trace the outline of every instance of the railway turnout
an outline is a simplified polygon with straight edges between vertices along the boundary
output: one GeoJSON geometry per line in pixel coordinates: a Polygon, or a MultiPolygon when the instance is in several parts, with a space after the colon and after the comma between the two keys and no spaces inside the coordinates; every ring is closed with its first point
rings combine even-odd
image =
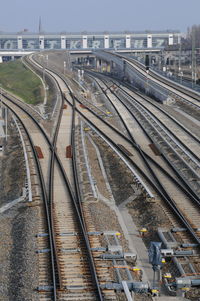
{"type": "Polygon", "coordinates": [[[163,78],[153,71],[147,72],[144,66],[130,57],[106,51],[95,51],[96,60],[102,60],[103,64],[112,66],[103,73],[99,66],[81,66],[83,77],[77,76],[79,66],[75,66],[73,70],[64,70],[62,57],[57,61],[58,53],[48,52],[48,67],[41,59],[41,54],[28,55],[23,60],[39,77],[43,77],[44,70],[53,91],[51,110],[48,106],[48,92],[43,114],[36,108],[23,102],[3,89],[1,99],[20,128],[25,144],[30,172],[29,185],[27,190],[31,191],[32,201],[30,206],[36,206],[39,221],[36,236],[36,253],[38,266],[38,300],[152,300],[156,298],[177,296],[188,297],[199,294],[200,278],[200,195],[200,137],[197,130],[190,130],[194,127],[199,128],[197,121],[200,108],[200,94],[163,78]],[[191,109],[186,113],[180,113],[182,106],[191,109]],[[133,223],[134,235],[129,230],[133,223]]]}

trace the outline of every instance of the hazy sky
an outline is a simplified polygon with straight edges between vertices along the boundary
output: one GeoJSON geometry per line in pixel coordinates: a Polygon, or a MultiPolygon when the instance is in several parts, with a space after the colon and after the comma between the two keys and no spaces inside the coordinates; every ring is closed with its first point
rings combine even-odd
{"type": "Polygon", "coordinates": [[[38,32],[39,22],[39,15],[42,19],[42,26],[45,31],[54,32],[65,31],[69,32],[84,31],[101,31],[148,30],[154,30],[177,29],[181,31],[186,31],[187,27],[193,24],[200,24],[200,0],[110,0],[9,0],[0,0],[0,31],[15,32],[25,29],[34,32],[38,32]]]}

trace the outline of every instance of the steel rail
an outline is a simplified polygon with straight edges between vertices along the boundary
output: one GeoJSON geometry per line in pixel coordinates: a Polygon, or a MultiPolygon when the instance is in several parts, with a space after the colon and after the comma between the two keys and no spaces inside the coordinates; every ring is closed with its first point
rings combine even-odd
{"type": "MultiPolygon", "coordinates": [[[[173,210],[179,218],[181,221],[186,227],[195,240],[199,243],[198,244],[200,243],[200,239],[196,234],[191,226],[188,222],[184,215],[178,210],[176,205],[174,201],[168,194],[158,179],[157,180],[156,182],[160,184],[161,189],[160,189],[155,185],[151,181],[151,184],[154,188],[164,199],[173,210]]],[[[106,140],[107,138],[110,142],[114,144],[114,142],[102,132],[98,129],[99,133],[100,131],[102,135],[106,136],[106,140]]],[[[91,123],[93,127],[96,127],[90,120],[86,119],[86,118],[81,112],[78,113],[83,115],[82,116],[87,120],[87,122],[91,123]]],[[[124,152],[124,156],[126,156],[129,161],[133,161],[127,156],[124,152]]],[[[199,201],[194,198],[191,198],[197,202],[199,201]]],[[[188,195],[188,191],[183,191],[187,194],[185,195],[188,195]]],[[[119,149],[117,145],[114,146],[117,148],[121,151],[121,149],[119,149]]],[[[145,177],[148,181],[150,180],[145,177]]],[[[175,182],[173,178],[171,179],[175,182]]],[[[184,188],[181,185],[182,189],[184,188]]],[[[180,185],[179,186],[180,188],[180,185]]],[[[199,203],[198,204],[199,206],[199,203]]]]}
{"type": "MultiPolygon", "coordinates": [[[[189,90],[189,89],[180,84],[171,82],[168,78],[165,79],[154,71],[150,70],[150,75],[154,78],[165,84],[170,87],[173,88],[178,91],[185,94],[190,97],[194,98],[195,100],[200,101],[200,97],[199,93],[194,91],[194,92],[189,90]]],[[[112,54],[132,63],[136,65],[136,66],[144,71],[146,71],[146,69],[144,65],[132,58],[129,58],[125,56],[118,54],[116,54],[112,53],[112,54]]],[[[193,104],[197,107],[200,108],[200,106],[193,104]]],[[[189,102],[188,99],[187,101],[189,102]]]]}
{"type": "Polygon", "coordinates": [[[76,159],[75,146],[75,100],[73,94],[70,89],[68,83],[58,74],[55,71],[48,68],[47,71],[49,75],[49,76],[53,77],[59,88],[61,93],[62,93],[61,89],[57,80],[57,79],[52,76],[48,71],[55,73],[58,76],[63,80],[65,84],[68,89],[73,100],[73,111],[72,118],[71,131],[71,135],[72,153],[73,151],[72,158],[72,162],[74,179],[75,187],[74,204],[76,204],[76,209],[79,215],[79,220],[81,217],[81,222],[82,232],[86,245],[88,259],[89,261],[90,269],[94,283],[95,283],[97,289],[98,299],[101,301],[103,301],[103,298],[98,279],[94,263],[93,258],[90,247],[90,244],[85,223],[83,210],[82,210],[80,189],[78,179],[78,175],[76,159]]]}
{"type": "Polygon", "coordinates": [[[75,183],[75,193],[79,208],[81,217],[82,217],[82,222],[85,230],[83,234],[84,234],[84,236],[87,247],[89,262],[93,280],[96,284],[97,289],[99,298],[99,300],[103,301],[103,298],[99,283],[99,282],[95,268],[95,266],[91,250],[89,239],[87,233],[87,229],[85,221],[84,216],[82,205],[82,197],[81,195],[79,182],[78,175],[78,171],[76,159],[76,155],[75,136],[75,123],[76,105],[74,96],[71,91],[72,90],[69,90],[73,101],[72,108],[73,113],[72,116],[72,126],[71,135],[72,155],[72,161],[73,171],[75,183]]]}
{"type": "MultiPolygon", "coordinates": [[[[115,109],[121,121],[126,129],[127,133],[128,131],[129,136],[136,146],[136,144],[137,144],[130,131],[121,115],[121,114],[117,108],[114,103],[112,103],[106,93],[99,84],[95,77],[91,75],[91,72],[86,72],[90,74],[89,76],[94,80],[102,91],[105,96],[111,104],[115,109]]],[[[121,101],[118,96],[114,93],[113,92],[105,81],[102,80],[101,76],[98,75],[100,74],[95,74],[98,79],[100,78],[100,79],[104,84],[107,88],[108,90],[109,88],[110,92],[114,94],[117,99],[121,102],[121,101]]],[[[148,155],[144,150],[143,152],[147,157],[148,155]]],[[[118,86],[119,88],[121,87],[119,86],[118,86]]],[[[123,105],[125,106],[124,103],[123,105]]],[[[93,72],[92,73],[93,75],[93,72]]],[[[130,114],[130,111],[129,112],[130,114]]]]}
{"type": "MultiPolygon", "coordinates": [[[[163,154],[162,155],[168,163],[170,166],[174,171],[182,182],[186,185],[189,191],[193,194],[196,199],[200,200],[199,196],[194,190],[191,186],[190,183],[188,183],[184,177],[180,175],[180,174],[176,168],[167,157],[163,154]]],[[[138,121],[149,139],[153,142],[154,142],[151,137],[146,131],[139,121],[138,121]]],[[[199,157],[197,156],[187,148],[188,147],[184,145],[187,149],[187,150],[191,152],[194,157],[198,160],[199,160],[199,157]]],[[[138,100],[136,100],[132,97],[136,102],[138,100]]],[[[120,98],[116,95],[115,93],[116,97],[120,98]]],[[[142,98],[145,100],[145,97],[142,98]]],[[[135,116],[132,117],[135,118],[135,116]]],[[[130,113],[133,115],[131,112],[130,113]]],[[[120,86],[119,88],[121,88],[120,86]]],[[[130,98],[130,95],[129,96],[130,98]]]]}
{"type": "Polygon", "coordinates": [[[41,187],[43,202],[44,200],[45,209],[47,224],[49,235],[49,241],[51,253],[51,264],[52,272],[53,292],[53,300],[56,301],[57,299],[57,286],[56,275],[55,258],[55,254],[54,249],[55,251],[53,236],[53,230],[52,230],[50,214],[49,208],[49,204],[46,187],[44,179],[42,170],[33,141],[23,121],[22,120],[12,108],[3,101],[2,101],[5,106],[13,113],[20,122],[21,123],[26,134],[29,140],[29,142],[31,146],[38,172],[41,187]]]}
{"type": "MultiPolygon", "coordinates": [[[[61,108],[59,113],[58,120],[55,131],[53,137],[53,142],[52,140],[50,151],[51,149],[51,155],[49,173],[48,195],[48,204],[49,208],[48,213],[51,224],[52,234],[51,233],[52,238],[52,242],[54,255],[55,274],[57,275],[57,279],[56,284],[60,289],[61,277],[61,272],[59,268],[57,250],[55,239],[55,234],[53,230],[54,229],[53,210],[53,191],[54,173],[55,153],[56,143],[62,115],[62,105],[61,103],[61,108]]],[[[54,294],[54,300],[57,300],[57,294],[54,294]]],[[[37,120],[35,118],[34,120],[39,124],[37,120]]],[[[25,57],[24,60],[28,63],[25,57]]],[[[63,97],[62,99],[62,104],[63,102],[63,97]]],[[[20,104],[23,106],[23,103],[20,104]]]]}
{"type": "MultiPolygon", "coordinates": [[[[189,135],[193,138],[192,139],[199,143],[200,143],[200,139],[194,135],[186,128],[185,128],[183,124],[182,124],[178,121],[172,116],[162,108],[157,105],[157,104],[152,102],[146,97],[137,91],[135,91],[133,87],[130,85],[124,82],[122,82],[118,79],[113,79],[116,81],[112,82],[121,89],[126,94],[130,97],[134,99],[134,97],[127,92],[124,88],[125,87],[129,89],[133,92],[138,96],[159,110],[175,123],[184,131],[189,135]]],[[[169,133],[173,134],[172,131],[169,130],[171,129],[167,129],[171,132],[169,133]]],[[[185,147],[187,148],[186,144],[185,147]]],[[[197,157],[198,159],[200,158],[198,157],[197,157]]]]}
{"type": "MultiPolygon", "coordinates": [[[[146,158],[166,175],[171,181],[175,182],[178,187],[189,197],[195,202],[198,203],[198,201],[184,186],[175,179],[161,166],[155,161],[144,151],[140,149],[140,151],[144,154],[146,158]]],[[[122,138],[132,145],[137,151],[138,145],[138,144],[134,142],[133,141],[130,137],[130,139],[128,138],[118,130],[115,128],[109,123],[103,119],[97,114],[88,107],[87,108],[88,112],[89,111],[99,119],[105,124],[109,127],[122,138]]],[[[118,111],[118,115],[122,122],[127,132],[130,132],[120,113],[118,111]]],[[[132,162],[136,169],[141,172],[141,170],[137,168],[139,167],[133,162],[132,162]]],[[[81,105],[82,103],[78,98],[77,100],[81,105]]],[[[110,103],[115,107],[115,108],[117,112],[117,109],[114,104],[110,103]]],[[[79,110],[78,112],[84,116],[79,110]]],[[[144,179],[146,175],[144,173],[144,179]]],[[[149,178],[147,180],[151,181],[149,179],[149,178]]],[[[106,93],[105,96],[107,97],[106,93]]],[[[110,102],[109,98],[108,99],[110,102]]]]}
{"type": "MultiPolygon", "coordinates": [[[[4,97],[12,102],[17,106],[19,106],[22,110],[24,112],[33,120],[40,129],[45,137],[50,147],[51,152],[53,151],[57,162],[64,180],[65,184],[68,189],[69,194],[74,206],[76,214],[77,214],[78,220],[80,227],[80,229],[83,235],[84,239],[87,239],[86,246],[86,248],[88,252],[88,254],[91,254],[90,248],[88,244],[89,239],[88,238],[85,227],[83,223],[83,218],[81,215],[79,208],[78,202],[70,184],[64,169],[60,160],[57,154],[56,150],[52,145],[48,137],[44,131],[34,118],[34,117],[31,116],[29,112],[27,112],[24,108],[17,104],[6,96],[6,98],[4,95],[4,97]]],[[[101,295],[98,295],[98,300],[103,301],[103,299],[100,289],[100,286],[98,282],[97,285],[97,290],[98,294],[100,293],[101,295]]],[[[93,279],[97,279],[98,281],[97,276],[95,277],[93,277],[93,279]]],[[[49,213],[49,219],[51,216],[50,211],[49,213]]],[[[54,234],[52,232],[52,238],[54,234]]],[[[56,250],[56,247],[54,247],[54,250],[56,250]]],[[[95,268],[93,265],[93,269],[95,270],[95,268]]],[[[8,105],[7,106],[10,108],[8,105]]]]}
{"type": "MultiPolygon", "coordinates": [[[[166,126],[162,121],[158,119],[156,115],[149,110],[151,109],[146,108],[144,104],[141,103],[136,99],[132,96],[127,93],[126,94],[123,88],[122,90],[120,86],[117,87],[126,95],[126,96],[130,98],[129,102],[131,99],[133,100],[148,113],[151,119],[155,119],[154,120],[160,128],[162,128],[168,136],[173,142],[177,144],[177,145],[185,154],[186,155],[190,157],[191,161],[192,161],[195,163],[200,166],[200,158],[193,152],[191,150],[185,143],[181,141],[179,137],[178,137],[168,128],[166,126]],[[199,161],[199,162],[195,162],[195,161],[199,161]],[[190,153],[192,154],[189,154],[190,153]]],[[[158,108],[157,108],[158,110],[160,109],[158,108]]]]}
{"type": "MultiPolygon", "coordinates": [[[[158,179],[155,181],[160,183],[160,188],[158,188],[152,181],[151,184],[157,192],[166,202],[172,210],[174,214],[178,217],[182,224],[186,227],[188,231],[196,242],[197,242],[199,248],[200,246],[200,239],[196,234],[194,230],[190,224],[185,217],[177,207],[174,201],[168,194],[158,179]]],[[[111,144],[113,144],[115,148],[116,148],[125,156],[127,160],[133,164],[134,164],[132,160],[126,155],[128,154],[123,153],[121,149],[112,141],[112,139],[107,136],[99,129],[83,114],[76,108],[76,111],[90,124],[105,137],[109,140],[111,144]]],[[[63,79],[63,77],[59,75],[55,72],[51,70],[51,72],[53,72],[58,76],[63,79]]],[[[68,103],[72,106],[72,104],[66,99],[68,103]]],[[[75,99],[80,103],[81,103],[77,98],[75,99]]],[[[146,177],[145,177],[146,179],[148,178],[146,177]]]]}
{"type": "MultiPolygon", "coordinates": [[[[196,234],[191,225],[190,225],[185,217],[180,211],[177,207],[174,201],[166,192],[164,188],[158,188],[155,183],[152,182],[141,169],[140,171],[142,175],[150,184],[155,190],[166,202],[172,210],[174,214],[178,217],[182,224],[186,227],[188,231],[199,246],[200,248],[200,239],[196,234]]],[[[114,143],[110,137],[109,137],[103,132],[92,122],[82,113],[76,107],[77,112],[87,121],[87,123],[92,125],[96,130],[98,132],[108,140],[119,152],[123,154],[123,155],[126,159],[128,161],[135,166],[138,170],[139,168],[138,167],[128,155],[123,151],[121,149],[118,145],[114,143]]],[[[70,101],[68,103],[71,105],[70,101]]]]}
{"type": "MultiPolygon", "coordinates": [[[[170,166],[182,180],[187,186],[188,188],[198,200],[199,198],[198,194],[196,191],[191,185],[192,184],[185,179],[185,178],[178,170],[173,164],[173,162],[171,162],[163,152],[161,152],[162,156],[163,156],[170,166]]],[[[181,155],[179,155],[177,151],[166,141],[167,140],[162,138],[162,137],[163,136],[159,134],[160,138],[164,139],[163,140],[163,142],[167,145],[169,149],[171,149],[176,156],[182,164],[183,163],[187,168],[189,170],[187,171],[192,173],[193,177],[195,177],[195,179],[198,179],[199,177],[194,169],[188,165],[188,163],[184,160],[182,160],[181,155]]],[[[142,121],[137,119],[133,113],[131,108],[129,104],[128,106],[123,100],[121,100],[124,104],[127,109],[129,108],[129,111],[133,118],[135,118],[140,125],[143,130],[149,139],[154,143],[154,140],[145,128],[145,127],[142,123],[142,121]]],[[[158,134],[158,130],[156,130],[157,135],[158,134]]],[[[151,125],[154,129],[155,130],[154,126],[151,125]]],[[[141,113],[139,109],[140,115],[141,113]]],[[[147,122],[149,123],[148,119],[147,122]]],[[[133,105],[134,106],[132,103],[131,106],[133,105]]]]}
{"type": "MultiPolygon", "coordinates": [[[[77,201],[77,199],[78,195],[74,194],[71,185],[65,172],[61,162],[55,148],[50,141],[48,137],[37,121],[33,118],[35,122],[42,132],[46,139],[50,147],[50,148],[54,155],[57,161],[67,187],[71,198],[73,202],[75,210],[77,215],[81,230],[83,236],[86,244],[87,253],[90,266],[91,273],[97,289],[98,299],[101,301],[103,301],[103,297],[101,292],[100,287],[97,276],[90,247],[88,236],[86,228],[84,221],[83,213],[79,208],[81,203],[79,198],[77,201]]],[[[78,184],[78,180],[77,173],[76,171],[75,180],[75,184],[77,181],[77,186],[78,184]]],[[[56,82],[58,85],[60,92],[62,93],[61,89],[59,86],[59,84],[55,78],[53,78],[56,82]]],[[[74,132],[74,126],[72,125],[73,127],[71,132],[75,133],[74,132]]],[[[25,111],[29,116],[30,118],[31,116],[29,113],[25,111]]],[[[51,73],[48,75],[52,77],[51,73]]]]}
{"type": "MultiPolygon", "coordinates": [[[[145,97],[142,93],[137,90],[131,85],[127,83],[120,80],[119,78],[115,77],[110,77],[105,74],[104,76],[109,78],[115,85],[122,89],[125,93],[131,97],[132,97],[122,86],[123,86],[129,89],[133,92],[138,96],[149,103],[153,106],[157,108],[162,112],[170,119],[175,123],[183,130],[189,135],[197,142],[200,143],[200,139],[192,133],[186,128],[185,128],[183,124],[182,124],[178,121],[172,116],[170,114],[160,107],[155,103],[151,102],[148,97],[145,97]],[[120,83],[121,86],[119,86],[120,83]]],[[[93,74],[94,74],[94,72],[88,71],[86,72],[93,74]]],[[[96,73],[96,75],[100,75],[98,74],[96,73]]]]}
{"type": "MultiPolygon", "coordinates": [[[[61,121],[63,110],[63,97],[61,96],[62,97],[61,108],[59,114],[58,120],[56,125],[56,129],[54,133],[52,144],[51,153],[50,165],[49,176],[49,198],[50,212],[51,224],[53,229],[55,229],[54,223],[53,212],[54,192],[54,171],[55,163],[56,157],[55,159],[55,154],[57,139],[61,121]]],[[[61,280],[62,276],[61,275],[61,271],[59,267],[58,251],[57,248],[56,243],[56,239],[54,231],[53,230],[53,235],[52,233],[54,244],[55,252],[56,264],[58,276],[58,284],[60,289],[62,288],[61,285],[62,281],[61,280]]]]}
{"type": "MultiPolygon", "coordinates": [[[[193,196],[192,198],[199,206],[200,202],[200,199],[198,195],[193,189],[187,181],[180,175],[178,171],[175,167],[170,161],[167,157],[162,154],[163,158],[164,158],[175,173],[178,177],[181,182],[185,185],[186,185],[188,192],[190,193],[190,197],[193,196]]],[[[153,142],[154,142],[140,123],[139,121],[138,121],[140,125],[143,129],[148,138],[153,142]]],[[[121,100],[117,94],[110,90],[118,99],[121,103],[121,100]]],[[[134,116],[129,109],[129,112],[135,120],[135,116],[134,116]]],[[[126,106],[125,103],[124,106],[126,106]]],[[[103,81],[102,78],[101,80],[103,81]]],[[[105,82],[104,84],[106,85],[105,82]]],[[[98,75],[97,76],[98,78],[98,75]]]]}
{"type": "MultiPolygon", "coordinates": [[[[191,226],[188,222],[184,215],[178,209],[175,203],[166,193],[164,189],[160,189],[153,183],[152,182],[152,186],[166,202],[179,219],[183,225],[187,228],[189,232],[195,241],[200,245],[200,239],[196,234],[191,226]]],[[[84,118],[91,124],[95,127],[95,125],[89,120],[76,108],[76,109],[79,113],[84,118]]],[[[128,159],[126,160],[132,161],[126,154],[123,155],[128,159]]],[[[112,144],[113,142],[109,137],[106,137],[112,144]]],[[[102,131],[101,134],[105,136],[105,135],[102,131]]],[[[67,102],[71,105],[72,105],[69,101],[67,102]]],[[[96,130],[100,131],[99,129],[96,130]]],[[[116,144],[115,147],[117,147],[116,144]]],[[[121,149],[118,150],[121,151],[121,149]]],[[[130,162],[132,163],[134,162],[130,162]]]]}

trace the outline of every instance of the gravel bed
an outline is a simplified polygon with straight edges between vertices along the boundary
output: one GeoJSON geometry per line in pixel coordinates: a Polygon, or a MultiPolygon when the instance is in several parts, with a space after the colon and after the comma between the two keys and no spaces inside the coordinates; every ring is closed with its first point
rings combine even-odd
{"type": "MultiPolygon", "coordinates": [[[[104,96],[100,90],[96,88],[91,84],[92,82],[90,78],[85,74],[84,79],[84,84],[90,92],[88,95],[88,101],[93,102],[94,102],[94,98],[91,98],[91,93],[100,92],[100,94],[95,96],[95,103],[93,104],[98,106],[102,111],[111,113],[110,116],[106,117],[105,119],[114,126],[118,128],[119,130],[124,132],[126,135],[126,131],[123,126],[115,110],[108,100],[107,100],[106,96],[104,96]]],[[[63,52],[59,51],[56,51],[52,52],[45,53],[48,54],[48,67],[55,70],[63,75],[64,71],[64,67],[63,69],[64,64],[67,60],[66,52],[64,50],[63,52]]],[[[80,94],[80,87],[76,84],[73,81],[74,89],[74,93],[78,89],[80,94]]],[[[76,78],[77,76],[77,72],[75,71],[71,73],[69,77],[76,78]]],[[[67,73],[69,74],[69,70],[67,73]]]]}
{"type": "MultiPolygon", "coordinates": [[[[145,226],[148,230],[148,234],[143,237],[143,240],[147,248],[148,248],[151,241],[161,241],[157,234],[157,228],[160,227],[169,229],[173,227],[172,223],[167,216],[162,204],[161,200],[150,201],[145,198],[141,193],[133,200],[127,206],[135,224],[140,228],[145,226]]],[[[94,135],[94,140],[100,151],[103,162],[116,203],[119,204],[125,200],[134,193],[134,179],[130,174],[126,167],[122,164],[119,164],[119,160],[105,145],[101,140],[94,135]]],[[[99,202],[89,204],[91,215],[97,231],[112,230],[122,231],[115,213],[104,201],[97,201],[99,202]]],[[[179,271],[171,260],[167,260],[166,264],[163,266],[162,273],[171,272],[173,278],[180,277],[179,271]]],[[[152,300],[151,296],[147,295],[135,294],[135,300],[152,300]]],[[[90,159],[97,160],[94,154],[91,153],[94,151],[88,144],[90,159]]],[[[92,172],[93,176],[101,177],[97,170],[97,165],[94,164],[95,168],[92,172]]],[[[124,237],[122,235],[122,244],[124,248],[128,250],[128,246],[124,237]]],[[[117,294],[119,300],[125,300],[122,293],[117,294]]],[[[197,296],[197,290],[191,290],[190,295],[197,296]]],[[[99,186],[102,180],[98,178],[98,184],[99,186]]],[[[116,280],[116,276],[114,273],[112,276],[114,280],[116,280]]],[[[105,241],[102,239],[102,245],[105,245],[105,241]]],[[[176,235],[176,238],[179,242],[180,238],[176,235]]],[[[193,300],[198,300],[197,297],[193,297],[193,300]]]]}
{"type": "Polygon", "coordinates": [[[176,101],[176,106],[184,112],[190,115],[194,118],[198,120],[200,120],[200,111],[195,109],[195,108],[188,104],[184,102],[180,101],[176,101]]]}
{"type": "MultiPolygon", "coordinates": [[[[110,112],[106,118],[105,116],[105,120],[111,124],[115,127],[119,129],[119,131],[120,131],[127,135],[127,132],[122,123],[121,120],[118,115],[117,112],[106,96],[104,95],[102,91],[98,86],[99,85],[95,83],[95,87],[92,83],[91,85],[91,82],[94,83],[94,81],[92,81],[86,74],[84,83],[86,83],[89,91],[94,94],[95,93],[99,93],[95,95],[95,106],[97,104],[101,105],[101,110],[103,110],[105,112],[110,112]]],[[[91,101],[93,101],[94,100],[93,97],[91,101]]]]}
{"type": "MultiPolygon", "coordinates": [[[[0,300],[9,301],[34,301],[39,300],[36,290],[38,283],[38,270],[35,240],[35,235],[37,232],[37,211],[36,207],[32,207],[26,202],[21,202],[11,208],[0,215],[0,238],[2,243],[0,245],[0,267],[1,271],[0,276],[0,300]]],[[[0,180],[1,184],[0,195],[0,206],[4,205],[18,198],[22,195],[22,189],[24,186],[25,177],[24,158],[20,140],[17,134],[15,127],[9,126],[8,141],[6,145],[4,155],[0,159],[0,180]]]]}
{"type": "Polygon", "coordinates": [[[101,138],[97,138],[97,136],[94,136],[94,139],[99,148],[101,155],[106,171],[107,175],[112,191],[115,200],[117,205],[121,204],[124,201],[134,194],[134,188],[135,181],[131,171],[128,170],[127,167],[123,161],[119,159],[117,155],[111,150],[109,146],[107,146],[103,143],[102,142],[101,138]]]}
{"type": "Polygon", "coordinates": [[[186,293],[186,298],[187,298],[192,301],[200,301],[200,296],[199,298],[200,294],[200,289],[196,288],[195,288],[190,291],[186,293]]]}
{"type": "MultiPolygon", "coordinates": [[[[175,110],[173,109],[177,107],[180,109],[180,106],[179,108],[175,102],[175,104],[169,105],[160,105],[162,108],[170,114],[188,129],[198,137],[200,137],[200,133],[199,128],[195,123],[188,118],[182,114],[175,110]]],[[[187,115],[190,112],[191,108],[191,107],[186,110],[187,115]]],[[[185,111],[182,108],[182,102],[181,105],[181,110],[185,111]]],[[[198,121],[200,118],[200,117],[198,117],[198,121]]],[[[195,118],[194,115],[193,117],[195,118]]]]}
{"type": "MultiPolygon", "coordinates": [[[[128,251],[128,246],[127,241],[126,241],[116,215],[114,210],[113,210],[106,204],[102,201],[99,201],[95,203],[91,203],[89,207],[94,225],[95,225],[96,231],[117,231],[121,233],[122,233],[120,240],[120,244],[122,244],[124,251],[128,251]]],[[[104,247],[106,244],[105,242],[104,247]]]]}
{"type": "Polygon", "coordinates": [[[9,127],[9,137],[7,143],[4,144],[4,151],[3,156],[0,157],[1,167],[0,180],[1,184],[0,197],[0,206],[8,202],[18,198],[22,195],[22,188],[24,185],[25,178],[24,157],[23,151],[21,147],[21,142],[19,137],[14,127],[9,127]]]}
{"type": "Polygon", "coordinates": [[[146,227],[148,230],[148,234],[144,237],[144,241],[147,247],[149,246],[150,241],[160,241],[160,240],[156,232],[158,227],[168,228],[172,227],[172,223],[168,219],[159,202],[150,202],[145,199],[145,198],[139,196],[133,200],[131,203],[127,204],[127,206],[135,224],[139,227],[137,228],[146,227]],[[158,214],[159,211],[159,216],[158,214]]]}
{"type": "MultiPolygon", "coordinates": [[[[134,179],[131,173],[127,169],[124,163],[119,160],[100,139],[94,137],[95,141],[99,148],[104,164],[113,195],[118,206],[120,204],[129,197],[134,194],[134,179]]],[[[129,212],[132,216],[135,223],[139,228],[144,226],[148,228],[148,234],[144,236],[143,240],[148,248],[150,241],[160,241],[160,240],[156,233],[158,227],[173,227],[170,221],[167,217],[162,207],[160,202],[148,202],[142,194],[141,194],[132,202],[128,204],[129,212]]],[[[93,222],[97,231],[114,230],[122,232],[122,230],[115,212],[112,207],[104,201],[100,200],[96,202],[88,202],[88,207],[90,211],[93,222]]],[[[96,181],[99,190],[103,196],[109,198],[109,194],[107,193],[105,184],[103,181],[101,173],[98,167],[97,159],[94,153],[94,149],[88,144],[89,153],[92,161],[92,173],[96,181]]],[[[66,53],[62,52],[57,52],[53,54],[49,53],[49,68],[56,68],[59,72],[63,72],[63,61],[66,61],[66,53]]],[[[172,106],[165,106],[166,110],[169,112],[194,131],[194,123],[189,120],[174,110],[172,106]]],[[[177,271],[173,264],[170,261],[164,266],[163,271],[171,271],[174,276],[177,275],[177,271]]],[[[110,107],[103,101],[102,97],[99,97],[97,101],[101,105],[101,109],[105,111],[107,110],[113,113],[110,107]]],[[[135,296],[135,300],[152,300],[151,296],[136,294],[135,296]]],[[[20,232],[23,228],[25,224],[23,220],[21,225],[19,222],[20,231],[16,226],[15,233],[14,231],[16,237],[21,234],[20,232]]],[[[120,241],[124,248],[124,250],[128,250],[128,245],[124,236],[122,235],[120,241]]],[[[107,120],[110,121],[116,126],[121,123],[113,117],[108,117],[107,120]]],[[[25,285],[21,290],[21,286],[16,289],[20,297],[26,290],[25,285]]],[[[193,299],[190,300],[200,300],[195,298],[195,289],[188,293],[193,299]]],[[[125,300],[124,294],[117,294],[119,300],[125,300]]],[[[23,270],[23,274],[27,272],[23,269],[25,260],[20,266],[23,270]]],[[[21,283],[20,272],[18,278],[18,282],[21,283]]],[[[102,245],[106,244],[105,240],[102,238],[102,245]]],[[[188,108],[183,107],[183,111],[186,110],[188,114],[188,108]]],[[[115,280],[115,276],[111,271],[111,275],[115,280]]],[[[17,264],[13,264],[14,268],[17,269],[17,264]]],[[[194,117],[199,118],[199,116],[194,116],[190,114],[194,117]]],[[[18,300],[26,300],[22,298],[18,300]]],[[[25,243],[24,241],[23,248],[25,243]]]]}
{"type": "MultiPolygon", "coordinates": [[[[128,172],[126,175],[127,170],[123,164],[118,165],[119,159],[106,149],[106,152],[103,145],[96,138],[95,140],[101,153],[105,168],[113,194],[117,199],[119,204],[135,192],[130,185],[134,183],[133,179],[128,172]]],[[[122,246],[125,252],[129,251],[128,244],[124,235],[114,208],[114,206],[109,200],[105,201],[99,199],[98,201],[94,202],[88,202],[88,207],[91,216],[92,222],[95,226],[95,231],[118,231],[123,234],[120,237],[119,241],[122,246]]],[[[92,174],[98,187],[98,190],[102,193],[104,197],[110,196],[106,190],[105,181],[101,173],[100,168],[97,161],[96,152],[91,144],[92,143],[87,143],[88,152],[90,161],[93,160],[91,167],[92,174]]],[[[152,300],[151,296],[145,295],[135,294],[135,300],[152,300]]],[[[117,281],[115,270],[111,268],[110,270],[110,276],[113,281],[117,281]]],[[[117,300],[126,300],[124,293],[117,293],[117,300]]],[[[101,245],[106,247],[107,243],[105,238],[101,237],[101,245]]],[[[127,279],[125,271],[121,271],[122,279],[127,279]]],[[[133,274],[133,279],[138,282],[140,278],[139,277],[133,274]]],[[[134,262],[130,261],[127,261],[127,265],[134,266],[134,262]]],[[[107,263],[109,267],[112,266],[112,261],[107,263]]],[[[116,262],[120,265],[121,263],[120,261],[116,262]]],[[[112,243],[112,239],[108,240],[112,243]]]]}
{"type": "Polygon", "coordinates": [[[4,242],[4,244],[0,246],[0,251],[4,273],[1,273],[2,282],[4,285],[1,289],[1,294],[5,296],[3,300],[23,301],[39,300],[36,288],[38,284],[38,274],[36,248],[36,242],[35,237],[37,221],[37,208],[29,207],[27,203],[20,203],[2,215],[0,219],[0,227],[3,231],[2,235],[4,242]]]}
{"type": "Polygon", "coordinates": [[[97,157],[96,152],[93,145],[91,143],[87,137],[86,136],[85,142],[86,140],[86,145],[88,150],[90,161],[90,165],[93,171],[93,175],[95,172],[95,179],[99,192],[105,197],[109,199],[110,195],[107,189],[104,178],[103,178],[101,170],[99,166],[98,158],[97,157]]]}

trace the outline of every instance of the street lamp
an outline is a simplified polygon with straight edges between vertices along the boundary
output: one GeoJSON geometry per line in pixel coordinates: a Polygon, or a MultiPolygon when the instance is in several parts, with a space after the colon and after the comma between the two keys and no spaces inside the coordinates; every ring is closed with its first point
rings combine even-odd
{"type": "Polygon", "coordinates": [[[48,55],[46,55],[46,63],[48,69],[48,55]]]}
{"type": "Polygon", "coordinates": [[[64,61],[64,75],[65,75],[66,63],[66,61],[64,61]]]}

